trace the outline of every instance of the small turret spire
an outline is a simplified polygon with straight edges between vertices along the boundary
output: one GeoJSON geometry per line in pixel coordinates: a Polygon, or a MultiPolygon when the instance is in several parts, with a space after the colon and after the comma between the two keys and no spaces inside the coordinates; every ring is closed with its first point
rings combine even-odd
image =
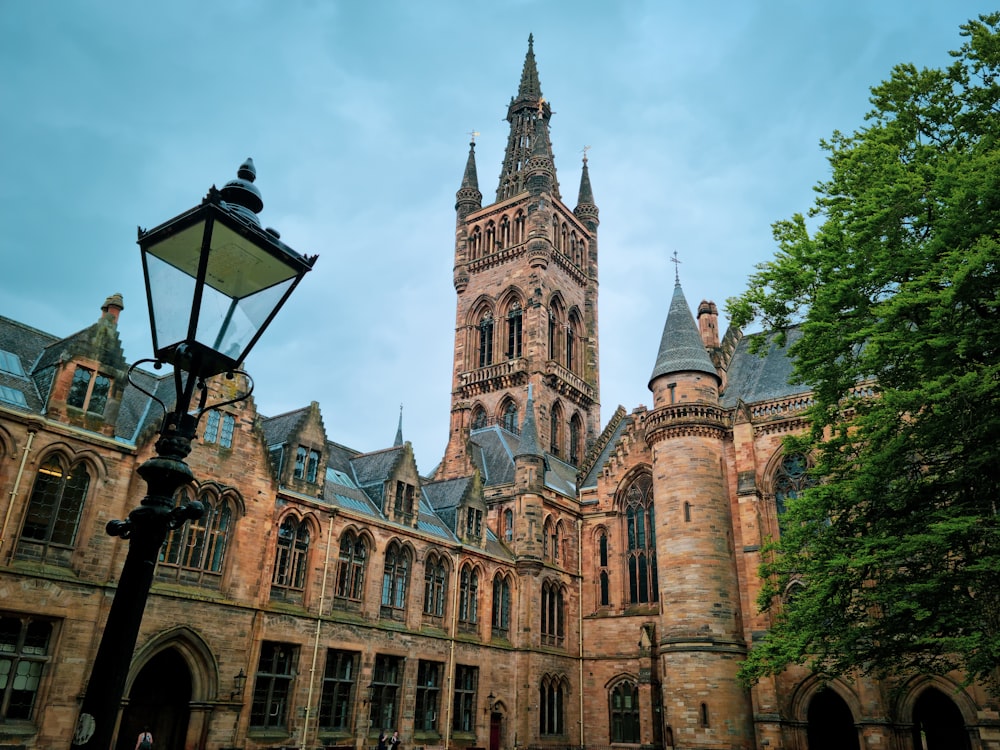
{"type": "Polygon", "coordinates": [[[650,384],[660,376],[680,372],[702,372],[713,376],[718,380],[718,373],[709,356],[696,323],[684,296],[678,277],[664,327],[657,358],[650,380],[650,384]]]}
{"type": "Polygon", "coordinates": [[[403,445],[402,418],[403,409],[403,405],[401,402],[400,408],[398,425],[393,447],[399,447],[403,445]]]}
{"type": "Polygon", "coordinates": [[[541,455],[538,447],[537,436],[537,431],[534,412],[534,403],[532,391],[532,387],[529,383],[528,390],[528,397],[525,409],[525,414],[522,426],[519,447],[516,456],[526,455],[537,456],[541,455]]]}
{"type": "Polygon", "coordinates": [[[456,200],[455,209],[463,216],[482,207],[482,194],[478,187],[478,180],[475,156],[475,137],[479,134],[473,130],[470,134],[471,139],[467,162],[460,187],[456,194],[456,200]]]}

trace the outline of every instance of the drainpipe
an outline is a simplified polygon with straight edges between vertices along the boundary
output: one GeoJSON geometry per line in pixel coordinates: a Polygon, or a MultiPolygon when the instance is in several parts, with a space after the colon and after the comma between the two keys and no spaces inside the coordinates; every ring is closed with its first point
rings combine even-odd
{"type": "Polygon", "coordinates": [[[333,533],[333,513],[329,520],[329,526],[319,603],[319,607],[317,615],[309,685],[301,738],[300,750],[306,750],[307,746],[308,727],[311,716],[316,670],[316,666],[320,641],[323,608],[330,561],[330,550],[333,533]]]}
{"type": "Polygon", "coordinates": [[[583,636],[582,632],[583,628],[583,592],[582,541],[582,519],[577,517],[578,574],[578,633],[579,675],[579,708],[580,746],[585,748],[585,725],[583,720],[584,712],[584,681],[583,636]]]}
{"type": "Polygon", "coordinates": [[[2,527],[0,530],[0,551],[2,551],[6,538],[7,529],[14,505],[15,498],[19,488],[20,483],[33,440],[36,434],[36,430],[29,430],[27,434],[27,439],[23,451],[17,474],[10,493],[2,527]]]}

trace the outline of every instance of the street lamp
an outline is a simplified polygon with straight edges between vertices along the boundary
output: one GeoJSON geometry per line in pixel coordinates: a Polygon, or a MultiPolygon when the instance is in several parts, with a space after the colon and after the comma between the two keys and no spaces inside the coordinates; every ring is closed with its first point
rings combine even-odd
{"type": "MultiPolygon", "coordinates": [[[[302,256],[281,242],[276,231],[262,228],[257,216],[263,207],[252,160],[248,159],[221,191],[213,186],[200,205],[150,230],[138,230],[149,309],[155,359],[134,363],[152,362],[155,368],[172,365],[176,400],[171,409],[161,401],[165,414],[155,449],[157,454],[137,469],[149,488],[139,507],[131,511],[127,520],[108,522],[106,532],[129,540],[129,547],[89,680],[72,745],[93,750],[109,749],[159,552],[169,531],[201,516],[204,509],[198,501],[175,507],[175,492],[194,478],[185,460],[208,398],[204,380],[224,372],[231,378],[282,305],[315,262],[317,256],[302,256]],[[195,386],[202,390],[195,411],[191,410],[195,386]]],[[[233,400],[246,399],[250,391],[233,400]]]]}

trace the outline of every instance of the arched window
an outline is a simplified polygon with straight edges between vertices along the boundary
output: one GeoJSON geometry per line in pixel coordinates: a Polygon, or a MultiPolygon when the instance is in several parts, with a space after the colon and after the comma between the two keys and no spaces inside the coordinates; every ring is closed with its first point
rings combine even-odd
{"type": "Polygon", "coordinates": [[[501,247],[509,247],[511,240],[511,234],[510,236],[511,227],[509,219],[505,214],[501,219],[498,227],[499,233],[499,241],[501,247]]]}
{"type": "Polygon", "coordinates": [[[803,454],[791,454],[783,457],[774,477],[774,493],[776,506],[779,517],[785,512],[788,501],[796,499],[806,488],[815,484],[815,480],[808,474],[808,460],[803,454]]]}
{"type": "Polygon", "coordinates": [[[507,315],[507,350],[506,354],[508,359],[519,358],[522,354],[522,310],[519,303],[515,302],[511,307],[507,315]]]}
{"type": "Polygon", "coordinates": [[[632,743],[640,743],[640,732],[639,709],[638,703],[639,695],[636,683],[629,681],[623,681],[614,686],[610,692],[609,699],[611,735],[611,742],[632,743]]]}
{"type": "MultiPolygon", "coordinates": [[[[169,577],[192,582],[190,571],[198,571],[197,579],[202,583],[213,583],[217,585],[222,572],[224,559],[233,520],[233,512],[225,497],[218,497],[210,492],[204,492],[198,497],[205,510],[201,517],[179,527],[169,534],[160,552],[160,561],[166,567],[169,577]]],[[[190,491],[183,487],[179,492],[178,505],[190,501],[190,491]]]]}
{"type": "Polygon", "coordinates": [[[542,680],[539,690],[539,734],[544,735],[561,735],[565,733],[564,708],[566,693],[565,680],[547,675],[542,680]]]}
{"type": "Polygon", "coordinates": [[[291,517],[284,520],[279,528],[275,564],[271,583],[275,586],[300,590],[304,588],[305,584],[310,536],[307,524],[291,517]]]}
{"type": "Polygon", "coordinates": [[[496,224],[491,220],[486,224],[484,255],[492,253],[498,249],[497,245],[499,244],[496,237],[496,224]]]}
{"type": "Polygon", "coordinates": [[[349,601],[360,602],[363,596],[364,577],[368,554],[367,546],[364,540],[349,530],[342,536],[338,564],[336,598],[349,601]]]}
{"type": "Polygon", "coordinates": [[[598,539],[598,550],[599,554],[598,558],[599,572],[599,602],[602,607],[610,606],[610,572],[608,568],[609,561],[608,546],[608,535],[602,531],[598,539]]]}
{"type": "Polygon", "coordinates": [[[558,521],[553,528],[551,549],[553,562],[559,562],[563,553],[561,548],[564,542],[562,531],[562,522],[558,521]]]}
{"type": "Polygon", "coordinates": [[[462,567],[460,577],[459,608],[459,621],[468,624],[475,624],[478,620],[478,572],[468,564],[462,567]]]}
{"type": "Polygon", "coordinates": [[[20,535],[22,546],[32,548],[31,556],[47,557],[49,546],[68,548],[74,546],[82,511],[89,487],[90,477],[84,465],[79,463],[69,467],[57,457],[53,456],[45,460],[38,470],[20,535]]]}
{"type": "Polygon", "coordinates": [[[468,240],[469,252],[469,260],[472,261],[477,260],[482,254],[482,234],[480,226],[477,226],[472,229],[468,240]]]}
{"type": "Polygon", "coordinates": [[[506,509],[503,514],[503,532],[504,540],[509,543],[513,541],[513,514],[510,509],[506,509]]]}
{"type": "Polygon", "coordinates": [[[583,446],[582,439],[583,435],[582,422],[579,414],[574,414],[570,422],[569,449],[569,459],[571,464],[578,466],[583,455],[583,446]]]}
{"type": "Polygon", "coordinates": [[[493,363],[493,336],[494,326],[492,314],[488,311],[483,313],[478,325],[479,342],[478,355],[478,367],[484,367],[493,363]]]}
{"type": "Polygon", "coordinates": [[[543,525],[542,548],[542,553],[543,559],[548,559],[550,555],[550,542],[553,531],[553,525],[551,519],[546,519],[543,525]]]}
{"type": "Polygon", "coordinates": [[[509,633],[510,621],[511,591],[510,582],[507,577],[498,574],[494,579],[493,586],[492,630],[495,637],[507,638],[509,633]]]}
{"type": "Polygon", "coordinates": [[[517,244],[524,242],[526,235],[525,229],[526,223],[526,218],[524,212],[518,209],[514,219],[514,243],[517,244]]]}
{"type": "Polygon", "coordinates": [[[434,554],[430,554],[426,562],[425,570],[424,614],[436,617],[443,617],[445,612],[445,606],[447,591],[447,570],[442,559],[434,554]]]}
{"type": "Polygon", "coordinates": [[[409,552],[394,541],[386,549],[382,591],[382,606],[391,610],[401,611],[405,609],[409,567],[409,552]]]}
{"type": "Polygon", "coordinates": [[[565,334],[565,365],[568,370],[579,373],[582,369],[579,355],[578,355],[580,332],[580,319],[575,309],[570,313],[565,334]]]}
{"type": "Polygon", "coordinates": [[[646,473],[633,480],[624,495],[627,548],[627,564],[629,580],[629,603],[634,604],[645,603],[658,601],[658,589],[655,545],[655,524],[651,477],[646,473]]]}
{"type": "Polygon", "coordinates": [[[542,583],[541,620],[541,640],[543,645],[562,647],[565,633],[565,614],[563,590],[559,584],[553,581],[546,581],[542,583]]]}
{"type": "Polygon", "coordinates": [[[504,429],[515,434],[519,434],[518,413],[518,406],[512,399],[505,406],[502,418],[502,425],[504,429]]]}
{"type": "Polygon", "coordinates": [[[561,456],[561,445],[562,441],[561,428],[563,417],[562,409],[561,405],[557,402],[552,407],[550,414],[550,447],[549,452],[556,457],[561,456]]]}
{"type": "Polygon", "coordinates": [[[474,430],[483,428],[487,426],[487,416],[485,410],[482,406],[477,406],[473,412],[471,427],[474,430]]]}

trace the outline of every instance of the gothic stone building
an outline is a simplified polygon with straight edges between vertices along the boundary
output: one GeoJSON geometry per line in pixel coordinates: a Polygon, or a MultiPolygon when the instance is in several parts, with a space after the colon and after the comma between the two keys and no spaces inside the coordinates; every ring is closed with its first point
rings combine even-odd
{"type": "MultiPolygon", "coordinates": [[[[550,107],[542,95],[530,39],[519,87],[508,108],[510,132],[495,200],[483,206],[472,145],[456,200],[454,275],[457,305],[449,439],[441,465],[423,476],[401,431],[386,449],[364,454],[332,441],[317,403],[278,417],[258,415],[253,399],[221,405],[242,391],[243,377],[216,380],[189,464],[197,481],[181,493],[204,501],[206,514],[172,533],[163,548],[128,680],[116,748],[131,750],[139,728],[149,725],[161,750],[364,747],[383,730],[399,729],[407,746],[505,749],[586,747],[737,749],[939,750],[1000,748],[997,703],[957,674],[828,680],[795,668],[746,692],[735,680],[736,669],[769,620],[755,609],[760,543],[776,533],[783,501],[802,488],[804,458],[782,454],[781,436],[800,429],[809,394],[788,384],[789,362],[781,350],[757,357],[737,330],[720,337],[716,305],[703,301],[693,316],[679,283],[673,288],[659,350],[650,349],[652,407],[617,408],[603,426],[599,416],[598,215],[585,158],[575,208],[563,202],[549,140],[550,107]]],[[[108,520],[125,517],[145,493],[135,468],[151,456],[162,410],[130,382],[116,327],[123,299],[108,297],[96,322],[66,338],[0,317],[0,747],[67,748],[128,544],[104,532],[108,520]]],[[[171,380],[137,369],[135,383],[170,405],[171,380]]]]}

